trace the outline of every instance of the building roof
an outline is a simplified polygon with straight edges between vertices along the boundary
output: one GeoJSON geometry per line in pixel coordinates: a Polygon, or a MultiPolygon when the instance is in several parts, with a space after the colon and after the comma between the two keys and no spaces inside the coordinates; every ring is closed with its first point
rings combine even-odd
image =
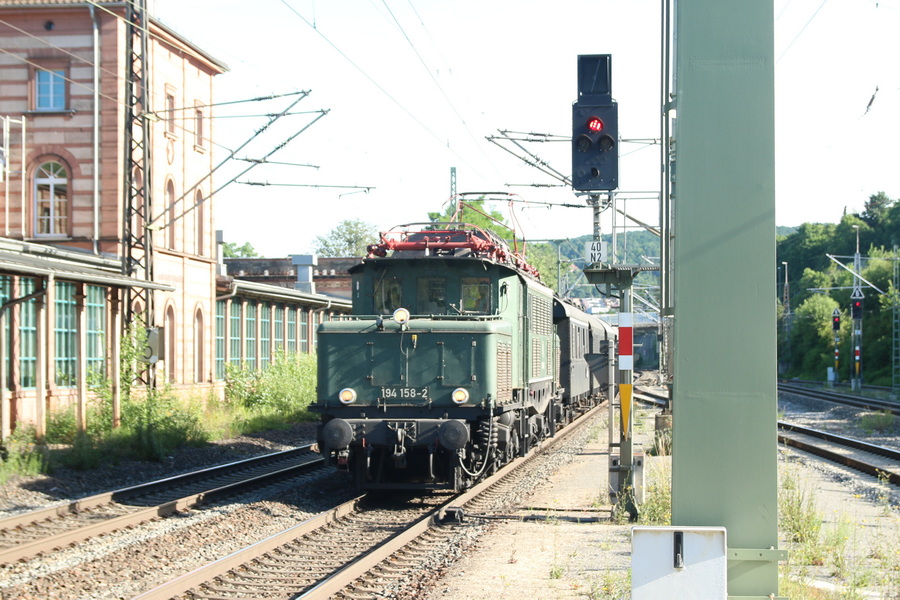
{"type": "MultiPolygon", "coordinates": [[[[129,3],[119,0],[0,0],[0,9],[7,8],[18,8],[22,9],[33,8],[74,8],[95,6],[106,12],[114,8],[123,8],[129,3]]],[[[175,41],[183,45],[221,71],[224,72],[229,70],[228,65],[217,59],[158,19],[151,14],[150,19],[153,26],[159,29],[175,41]]]]}
{"type": "Polygon", "coordinates": [[[51,275],[60,280],[89,283],[118,287],[136,287],[166,291],[175,291],[173,287],[160,283],[132,278],[116,272],[113,267],[122,264],[118,261],[41,245],[0,238],[0,273],[13,273],[18,275],[43,277],[51,275]]]}
{"type": "Polygon", "coordinates": [[[294,289],[224,276],[217,277],[218,287],[228,289],[228,293],[217,297],[221,299],[239,294],[243,296],[256,297],[261,299],[274,300],[300,301],[325,307],[350,311],[352,304],[349,299],[328,295],[303,292],[294,289]]]}

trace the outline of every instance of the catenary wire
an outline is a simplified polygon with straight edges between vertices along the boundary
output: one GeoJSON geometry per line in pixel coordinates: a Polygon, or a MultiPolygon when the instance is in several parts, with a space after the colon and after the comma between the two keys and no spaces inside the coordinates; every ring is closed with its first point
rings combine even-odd
{"type": "MultiPolygon", "coordinates": [[[[298,11],[285,0],[280,0],[293,14],[317,33],[320,37],[365,78],[380,91],[418,125],[438,142],[442,146],[449,146],[446,142],[416,116],[402,103],[392,95],[371,76],[355,62],[324,34],[298,11]]],[[[452,148],[448,147],[448,149],[475,172],[480,173],[479,168],[457,152],[452,148]]]]}
{"type": "Polygon", "coordinates": [[[396,26],[409,45],[421,64],[423,68],[428,74],[431,80],[437,88],[450,108],[457,118],[464,129],[475,144],[475,146],[488,162],[493,170],[499,175],[498,170],[480,144],[466,122],[465,118],[462,116],[432,71],[427,64],[419,51],[388,4],[386,0],[381,0],[385,8],[396,26]]]}
{"type": "Polygon", "coordinates": [[[819,7],[816,10],[810,18],[792,40],[781,54],[776,61],[776,63],[780,61],[786,54],[797,40],[803,33],[819,13],[822,8],[827,2],[829,0],[823,0],[819,7]]]}

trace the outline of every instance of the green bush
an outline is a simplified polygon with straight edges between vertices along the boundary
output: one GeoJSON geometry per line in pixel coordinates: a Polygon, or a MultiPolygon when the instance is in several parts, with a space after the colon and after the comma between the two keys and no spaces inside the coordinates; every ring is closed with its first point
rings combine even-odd
{"type": "Polygon", "coordinates": [[[210,438],[203,426],[202,409],[197,403],[186,403],[178,399],[169,388],[150,390],[144,398],[133,399],[123,402],[122,411],[123,426],[120,434],[129,440],[128,449],[131,456],[143,460],[161,460],[178,447],[203,445],[210,438]]]}
{"type": "Polygon", "coordinates": [[[867,432],[877,431],[883,433],[892,429],[895,423],[895,415],[888,410],[863,414],[860,419],[859,426],[867,432]]]}
{"type": "Polygon", "coordinates": [[[0,484],[6,483],[13,475],[33,476],[48,471],[47,455],[44,449],[36,446],[34,442],[34,431],[32,427],[19,426],[15,431],[0,447],[0,484]]]}
{"type": "Polygon", "coordinates": [[[71,406],[66,409],[53,411],[48,415],[45,441],[49,444],[73,444],[78,433],[74,406],[71,406]]]}
{"type": "Polygon", "coordinates": [[[113,428],[113,382],[103,371],[89,373],[88,385],[95,396],[87,405],[86,431],[78,432],[74,410],[58,411],[49,419],[47,439],[50,443],[70,443],[72,449],[60,457],[62,463],[73,468],[87,469],[124,457],[142,460],[160,460],[180,446],[202,444],[210,438],[203,426],[202,409],[198,403],[186,403],[176,397],[170,387],[151,389],[134,385],[144,365],[141,360],[146,334],[142,327],[135,325],[123,339],[121,347],[120,383],[121,427],[113,428]]]}
{"type": "Polygon", "coordinates": [[[242,407],[256,413],[274,413],[288,420],[309,419],[307,408],[315,396],[316,382],[316,356],[308,354],[289,354],[280,350],[265,371],[247,370],[244,366],[226,365],[226,403],[232,407],[242,407]]]}
{"type": "MultiPolygon", "coordinates": [[[[144,365],[140,360],[145,337],[144,329],[135,325],[122,341],[120,374],[121,427],[113,428],[113,384],[104,372],[89,373],[89,388],[95,397],[87,404],[86,431],[78,431],[75,407],[56,411],[49,415],[45,440],[49,444],[66,444],[68,448],[51,454],[55,462],[75,469],[88,469],[123,458],[160,461],[181,446],[201,445],[214,438],[219,439],[262,430],[288,427],[299,420],[309,420],[311,416],[307,409],[316,393],[316,359],[314,355],[279,352],[265,371],[256,371],[228,365],[226,371],[226,397],[224,403],[213,393],[206,399],[181,400],[168,385],[152,389],[135,385],[144,365]]],[[[14,473],[26,475],[45,472],[51,468],[48,453],[34,451],[34,431],[20,425],[16,431],[17,443],[9,442],[3,449],[0,479],[4,480],[14,473]]]]}

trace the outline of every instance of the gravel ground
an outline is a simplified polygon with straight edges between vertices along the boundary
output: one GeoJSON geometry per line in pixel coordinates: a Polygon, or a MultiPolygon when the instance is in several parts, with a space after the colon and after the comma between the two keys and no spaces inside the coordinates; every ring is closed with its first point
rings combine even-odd
{"type": "MultiPolygon", "coordinates": [[[[608,520],[597,523],[574,523],[565,517],[604,513],[608,455],[605,431],[599,431],[566,464],[562,464],[529,498],[528,506],[541,507],[549,518],[543,521],[513,520],[493,523],[461,552],[461,559],[441,571],[441,575],[420,597],[426,600],[535,599],[587,598],[592,599],[622,599],[630,597],[631,525],[608,520]]],[[[847,570],[838,577],[834,563],[791,567],[792,576],[806,585],[834,594],[832,598],[877,599],[900,599],[900,521],[898,489],[894,488],[892,501],[885,497],[885,488],[879,481],[786,448],[779,452],[779,469],[783,476],[794,477],[815,505],[815,509],[824,522],[823,537],[840,550],[847,570]],[[836,541],[836,531],[847,537],[845,541],[836,541]]],[[[882,445],[900,447],[900,431],[868,432],[857,427],[859,411],[791,398],[783,398],[780,406],[784,419],[863,438],[882,445]]],[[[669,457],[645,457],[646,485],[661,482],[672,475],[669,457]]],[[[646,444],[649,438],[647,431],[636,439],[646,444]]],[[[780,547],[790,547],[784,539],[780,547]]]]}
{"type": "MultiPolygon", "coordinates": [[[[233,498],[229,502],[187,511],[176,516],[98,538],[30,560],[0,567],[0,596],[3,600],[110,599],[130,598],[160,583],[278,532],[355,495],[342,475],[330,470],[307,476],[305,480],[280,483],[233,498]]],[[[315,426],[303,425],[288,431],[273,431],[212,444],[204,448],[181,450],[161,464],[125,463],[96,470],[92,476],[66,470],[58,472],[51,477],[21,478],[2,487],[7,505],[20,507],[58,501],[65,489],[65,499],[121,487],[144,479],[155,478],[286,448],[310,441],[315,426]]]]}
{"type": "Polygon", "coordinates": [[[95,469],[82,471],[59,467],[53,474],[34,477],[14,477],[0,487],[0,517],[68,501],[210,466],[286,449],[315,441],[315,423],[302,423],[285,430],[275,430],[208,443],[205,447],[180,449],[160,462],[124,460],[95,469]]]}
{"type": "MultiPolygon", "coordinates": [[[[630,557],[630,525],[612,522],[576,523],[568,518],[587,515],[608,519],[611,510],[606,501],[608,462],[605,430],[595,427],[579,447],[554,459],[526,483],[513,516],[546,516],[544,521],[472,519],[421,568],[419,578],[387,587],[385,597],[454,600],[485,598],[628,598],[630,557]]],[[[259,496],[235,499],[231,504],[187,513],[142,527],[136,532],[123,532],[0,570],[0,599],[128,598],[152,585],[266,535],[326,507],[334,498],[349,493],[343,478],[330,474],[314,483],[320,487],[314,495],[294,487],[259,496]]],[[[310,442],[314,427],[307,424],[291,430],[247,436],[177,453],[158,464],[125,462],[89,472],[62,470],[48,477],[18,478],[0,487],[0,511],[15,511],[46,505],[214,464],[310,442]]],[[[850,522],[854,561],[860,571],[878,570],[877,556],[896,552],[893,565],[900,565],[900,527],[896,507],[900,500],[896,487],[889,498],[880,482],[790,450],[780,451],[780,472],[795,474],[811,494],[827,528],[850,522]]],[[[779,404],[783,419],[867,439],[878,444],[900,447],[900,428],[883,433],[860,431],[857,411],[785,396],[779,404]]],[[[802,569],[800,575],[808,584],[827,589],[840,589],[848,584],[825,567],[802,569]]],[[[647,458],[644,469],[649,482],[669,476],[668,458],[647,458]]],[[[893,587],[883,584],[853,597],[866,598],[900,598],[900,581],[893,587]]]]}
{"type": "MultiPolygon", "coordinates": [[[[860,422],[864,412],[857,408],[839,406],[789,394],[781,393],[779,404],[780,419],[788,422],[810,427],[896,449],[900,449],[900,423],[896,419],[892,428],[882,431],[861,428],[860,422]]],[[[890,495],[890,504],[896,506],[900,505],[900,490],[895,486],[886,487],[874,477],[861,474],[855,471],[838,466],[800,452],[791,452],[791,462],[798,462],[813,470],[817,470],[829,479],[839,483],[847,489],[874,502],[884,504],[887,500],[885,494],[890,495]]]]}

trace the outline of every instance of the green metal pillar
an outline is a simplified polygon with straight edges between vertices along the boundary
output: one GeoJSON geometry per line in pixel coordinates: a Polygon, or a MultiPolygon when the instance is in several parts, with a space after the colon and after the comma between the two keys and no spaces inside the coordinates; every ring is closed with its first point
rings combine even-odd
{"type": "Polygon", "coordinates": [[[729,550],[728,597],[760,599],[778,597],[777,532],[775,215],[774,194],[774,77],[772,0],[675,0],[676,15],[675,80],[675,121],[674,220],[673,492],[672,523],[677,526],[725,526],[729,550]]]}

